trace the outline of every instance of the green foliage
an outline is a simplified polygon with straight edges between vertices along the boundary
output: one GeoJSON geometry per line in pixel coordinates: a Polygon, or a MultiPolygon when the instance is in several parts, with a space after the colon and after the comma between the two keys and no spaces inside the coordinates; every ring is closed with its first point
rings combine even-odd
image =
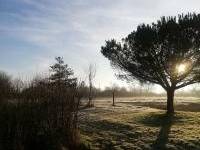
{"type": "Polygon", "coordinates": [[[120,69],[124,74],[121,75],[122,78],[130,79],[134,78],[142,82],[148,82],[158,84],[162,86],[165,90],[172,88],[177,89],[200,81],[200,41],[200,31],[199,27],[200,23],[200,14],[189,14],[185,15],[179,15],[178,18],[174,17],[162,17],[158,22],[151,25],[147,24],[148,25],[143,24],[138,26],[136,31],[134,31],[125,38],[120,43],[115,40],[106,41],[106,45],[102,47],[101,51],[103,55],[109,59],[113,67],[120,69]],[[184,73],[178,73],[177,68],[178,64],[185,64],[187,67],[184,73]]]}
{"type": "Polygon", "coordinates": [[[200,21],[200,14],[190,14],[185,15],[178,15],[178,19],[175,17],[163,17],[155,23],[150,24],[143,24],[138,26],[136,31],[134,31],[125,38],[120,42],[117,42],[113,39],[106,42],[105,46],[102,46],[101,51],[104,56],[110,60],[112,66],[118,69],[123,72],[118,77],[129,80],[137,79],[142,83],[150,83],[157,84],[161,86],[166,90],[167,94],[167,113],[173,113],[174,111],[173,103],[175,90],[179,89],[188,85],[200,82],[200,27],[199,29],[200,21]],[[184,69],[178,69],[181,65],[184,69]]]}
{"type": "Polygon", "coordinates": [[[51,82],[59,84],[63,84],[67,86],[72,86],[76,85],[77,79],[72,77],[74,74],[72,69],[67,66],[69,65],[65,64],[64,63],[63,58],[59,57],[57,57],[55,58],[57,62],[52,66],[51,67],[51,71],[52,73],[50,77],[51,82]]]}

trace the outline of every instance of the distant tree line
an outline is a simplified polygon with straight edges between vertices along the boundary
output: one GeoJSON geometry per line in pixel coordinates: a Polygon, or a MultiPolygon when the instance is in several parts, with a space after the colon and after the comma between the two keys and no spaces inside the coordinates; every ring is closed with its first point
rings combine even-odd
{"type": "MultiPolygon", "coordinates": [[[[146,96],[160,96],[163,94],[159,94],[155,93],[152,91],[148,89],[144,88],[140,88],[128,89],[125,87],[117,87],[119,86],[114,87],[114,88],[110,86],[111,87],[105,87],[105,89],[102,89],[93,87],[93,92],[92,90],[94,97],[94,98],[103,97],[112,97],[112,93],[114,92],[116,97],[129,97],[146,96]]],[[[87,86],[85,86],[85,92],[87,93],[89,91],[87,86]]]]}
{"type": "MultiPolygon", "coordinates": [[[[139,87],[135,88],[131,88],[129,89],[125,87],[115,87],[115,96],[118,97],[161,97],[166,96],[166,92],[156,93],[151,89],[143,88],[139,87]]],[[[193,88],[188,90],[177,91],[176,96],[179,97],[200,97],[200,90],[197,86],[197,88],[193,88]]],[[[112,97],[113,88],[111,87],[106,87],[106,88],[102,90],[100,89],[94,89],[95,91],[95,97],[112,97]]]]}
{"type": "MultiPolygon", "coordinates": [[[[113,89],[113,87],[111,86],[108,87],[103,88],[105,89],[101,89],[99,88],[93,87],[92,94],[93,92],[93,97],[96,98],[106,97],[110,97],[114,96],[112,94],[114,90],[115,96],[116,97],[164,97],[166,96],[166,92],[156,93],[151,86],[150,88],[143,86],[145,87],[141,87],[139,86],[134,88],[130,87],[130,88],[125,87],[121,87],[117,86],[113,89]]],[[[200,89],[198,87],[186,90],[177,91],[176,96],[179,97],[200,97],[200,89]]],[[[84,89],[84,98],[87,99],[88,99],[87,94],[89,91],[89,89],[85,84],[84,89]]]]}

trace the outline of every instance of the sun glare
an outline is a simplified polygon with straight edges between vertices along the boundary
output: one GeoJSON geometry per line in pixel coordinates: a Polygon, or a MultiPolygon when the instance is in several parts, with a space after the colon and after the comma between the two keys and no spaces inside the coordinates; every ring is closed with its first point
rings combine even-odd
{"type": "Polygon", "coordinates": [[[179,74],[182,73],[184,73],[186,70],[186,65],[185,64],[181,64],[177,66],[177,70],[179,74]]]}

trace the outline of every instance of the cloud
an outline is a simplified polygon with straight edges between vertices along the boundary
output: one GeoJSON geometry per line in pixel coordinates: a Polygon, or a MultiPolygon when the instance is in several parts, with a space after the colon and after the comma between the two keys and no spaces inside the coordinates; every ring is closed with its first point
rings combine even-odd
{"type": "MultiPolygon", "coordinates": [[[[0,51],[4,51],[5,54],[10,48],[11,43],[13,50],[17,51],[21,48],[23,48],[23,52],[31,56],[24,58],[28,65],[32,67],[32,70],[46,70],[51,62],[52,64],[54,56],[63,56],[68,64],[78,72],[76,73],[81,76],[83,68],[86,68],[90,62],[98,64],[97,84],[103,79],[105,80],[100,82],[102,82],[105,87],[111,81],[117,82],[114,76],[108,61],[100,53],[100,48],[104,43],[105,40],[112,38],[120,39],[128,34],[137,27],[137,25],[144,22],[146,23],[150,23],[157,20],[161,15],[176,15],[183,12],[194,11],[198,12],[200,4],[199,0],[193,0],[189,1],[185,0],[150,0],[123,0],[125,1],[117,0],[114,1],[110,0],[72,0],[74,1],[66,0],[19,0],[6,0],[6,2],[0,2],[0,5],[5,9],[0,9],[0,17],[2,18],[0,22],[0,32],[4,37],[0,39],[0,51]],[[17,43],[21,43],[21,47],[17,46],[17,43]],[[6,38],[8,41],[6,46],[5,42],[6,38]],[[104,77],[106,73],[106,79],[104,77]]],[[[31,73],[30,72],[31,68],[24,66],[24,68],[16,69],[19,66],[15,62],[23,61],[17,58],[11,62],[12,66],[9,70],[17,70],[31,73]]]]}

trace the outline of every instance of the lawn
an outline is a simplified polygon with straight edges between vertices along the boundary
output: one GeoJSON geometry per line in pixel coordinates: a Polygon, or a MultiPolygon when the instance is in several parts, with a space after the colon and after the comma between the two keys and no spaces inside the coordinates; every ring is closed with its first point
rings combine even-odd
{"type": "Polygon", "coordinates": [[[160,150],[164,149],[175,150],[200,150],[200,112],[197,112],[199,103],[198,99],[191,99],[191,103],[186,100],[176,100],[176,107],[179,111],[176,112],[174,116],[167,116],[164,110],[159,109],[155,109],[165,105],[163,99],[151,101],[150,108],[146,105],[150,103],[150,101],[144,102],[140,100],[132,99],[134,100],[128,99],[129,100],[122,99],[118,100],[115,107],[111,106],[110,99],[106,99],[102,100],[97,100],[94,108],[85,109],[80,112],[80,125],[81,139],[90,146],[91,149],[108,149],[119,150],[123,149],[138,150],[160,150]],[[185,109],[188,107],[188,110],[185,109]]]}

